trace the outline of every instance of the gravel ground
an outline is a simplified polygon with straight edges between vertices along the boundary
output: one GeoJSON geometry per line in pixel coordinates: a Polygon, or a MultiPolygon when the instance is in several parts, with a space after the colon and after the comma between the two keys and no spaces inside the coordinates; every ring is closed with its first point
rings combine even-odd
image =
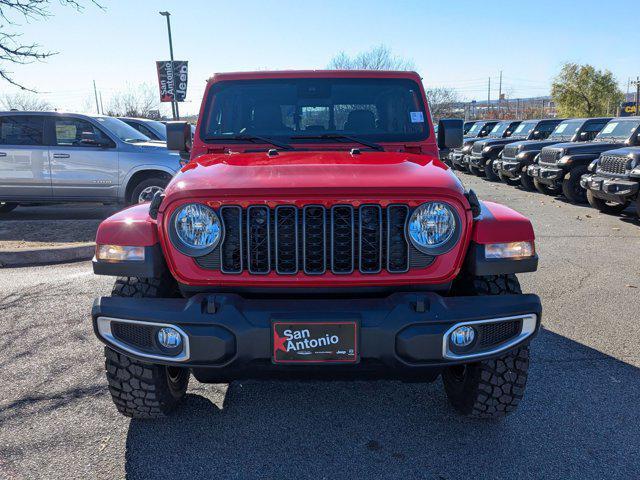
{"type": "Polygon", "coordinates": [[[462,180],[483,198],[503,202],[530,216],[535,224],[541,261],[539,272],[520,276],[524,290],[541,294],[544,308],[543,330],[532,346],[532,365],[526,399],[514,415],[500,422],[472,421],[458,416],[447,406],[441,384],[407,384],[396,382],[235,382],[229,385],[201,385],[193,380],[185,404],[172,418],[156,422],[132,421],[117,414],[105,387],[101,346],[94,337],[88,316],[93,297],[109,293],[112,279],[92,276],[90,263],[0,270],[0,381],[0,478],[125,478],[137,479],[160,478],[359,478],[464,479],[469,478],[640,479],[640,430],[636,411],[640,394],[640,330],[637,311],[640,300],[640,230],[636,219],[605,216],[587,208],[464,175],[462,180]]]}
{"type": "Polygon", "coordinates": [[[60,247],[91,243],[95,241],[96,229],[101,221],[122,207],[110,206],[104,206],[100,204],[60,204],[60,205],[19,207],[13,211],[0,216],[0,250],[13,250],[46,247],[60,247]]]}

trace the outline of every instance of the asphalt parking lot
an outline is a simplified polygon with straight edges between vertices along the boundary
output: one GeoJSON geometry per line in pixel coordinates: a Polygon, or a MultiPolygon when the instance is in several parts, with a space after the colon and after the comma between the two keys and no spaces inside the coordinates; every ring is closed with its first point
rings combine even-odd
{"type": "Polygon", "coordinates": [[[447,406],[441,384],[405,384],[397,382],[244,382],[227,385],[200,385],[193,380],[184,407],[166,421],[132,421],[119,415],[111,403],[104,379],[101,347],[92,332],[88,316],[93,297],[108,294],[113,280],[92,275],[90,263],[0,270],[0,377],[0,478],[327,478],[412,478],[439,479],[480,478],[636,479],[640,477],[640,424],[637,413],[640,390],[640,326],[637,319],[640,300],[640,225],[634,216],[610,217],[589,208],[462,174],[462,180],[482,198],[504,203],[529,216],[534,223],[541,262],[539,272],[520,276],[524,291],[539,293],[544,305],[543,331],[532,347],[532,366],[526,398],[516,414],[500,422],[473,421],[459,417],[447,406]]]}

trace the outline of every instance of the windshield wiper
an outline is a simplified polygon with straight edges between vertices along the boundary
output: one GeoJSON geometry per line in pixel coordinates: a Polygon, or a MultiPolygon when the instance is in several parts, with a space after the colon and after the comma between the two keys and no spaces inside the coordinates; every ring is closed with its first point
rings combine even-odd
{"type": "Polygon", "coordinates": [[[230,140],[247,141],[253,143],[258,143],[258,142],[270,144],[280,149],[285,150],[290,150],[294,149],[290,145],[283,143],[278,142],[266,137],[251,135],[239,134],[237,135],[224,136],[216,137],[208,137],[203,140],[208,141],[216,141],[230,139],[230,140]]]}
{"type": "Polygon", "coordinates": [[[326,140],[345,140],[353,142],[358,143],[365,146],[377,151],[383,151],[384,147],[376,143],[363,140],[352,136],[340,134],[322,134],[318,135],[305,135],[291,136],[290,139],[311,140],[315,139],[326,140]]]}

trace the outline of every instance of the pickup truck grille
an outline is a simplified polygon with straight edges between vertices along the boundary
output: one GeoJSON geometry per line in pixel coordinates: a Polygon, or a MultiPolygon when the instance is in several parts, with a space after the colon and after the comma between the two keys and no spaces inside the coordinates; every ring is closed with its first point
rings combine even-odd
{"type": "Polygon", "coordinates": [[[624,157],[612,155],[601,155],[598,164],[597,172],[624,175],[631,165],[631,161],[628,157],[624,157]]]}
{"type": "Polygon", "coordinates": [[[502,156],[503,160],[504,158],[515,159],[516,156],[518,152],[518,146],[514,145],[506,145],[503,150],[502,156]]]}
{"type": "Polygon", "coordinates": [[[396,204],[383,208],[379,205],[369,204],[358,207],[340,204],[329,208],[319,205],[308,205],[301,208],[291,205],[281,205],[273,208],[263,205],[254,205],[244,209],[239,206],[222,206],[219,213],[225,232],[223,242],[212,252],[195,260],[199,266],[206,269],[219,270],[226,274],[241,274],[245,272],[256,275],[274,272],[281,275],[299,274],[318,275],[330,272],[334,274],[349,274],[355,271],[365,274],[376,274],[384,270],[390,273],[403,273],[412,268],[425,268],[434,261],[434,257],[421,253],[406,240],[405,227],[410,211],[407,205],[396,204]]]}
{"type": "Polygon", "coordinates": [[[555,165],[557,160],[560,158],[558,156],[561,151],[556,149],[543,148],[540,154],[539,163],[550,164],[555,165]]]}

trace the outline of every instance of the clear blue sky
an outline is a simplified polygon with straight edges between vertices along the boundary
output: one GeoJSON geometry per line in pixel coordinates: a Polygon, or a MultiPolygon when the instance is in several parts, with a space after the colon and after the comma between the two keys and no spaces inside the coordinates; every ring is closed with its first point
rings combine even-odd
{"type": "MultiPolygon", "coordinates": [[[[82,14],[53,2],[53,17],[45,21],[33,21],[22,26],[24,41],[38,43],[60,54],[42,63],[12,67],[15,78],[48,94],[43,95],[61,110],[81,110],[90,105],[94,78],[107,104],[110,95],[129,84],[156,84],[155,61],[168,58],[165,19],[158,14],[159,9],[172,12],[175,58],[190,61],[189,101],[182,105],[182,111],[192,113],[197,111],[206,79],[212,72],[264,69],[322,68],[339,51],[353,54],[379,44],[386,44],[396,54],[412,59],[426,86],[448,86],[456,88],[464,98],[486,99],[487,77],[497,86],[498,71],[504,70],[503,90],[512,98],[547,94],[551,80],[565,61],[589,63],[612,71],[626,92],[628,78],[640,75],[640,29],[638,19],[638,0],[580,1],[545,0],[527,1],[378,1],[256,1],[186,0],[182,1],[122,0],[98,0],[105,6],[105,12],[89,5],[82,14]]],[[[0,93],[14,90],[0,82],[0,93]]]]}

